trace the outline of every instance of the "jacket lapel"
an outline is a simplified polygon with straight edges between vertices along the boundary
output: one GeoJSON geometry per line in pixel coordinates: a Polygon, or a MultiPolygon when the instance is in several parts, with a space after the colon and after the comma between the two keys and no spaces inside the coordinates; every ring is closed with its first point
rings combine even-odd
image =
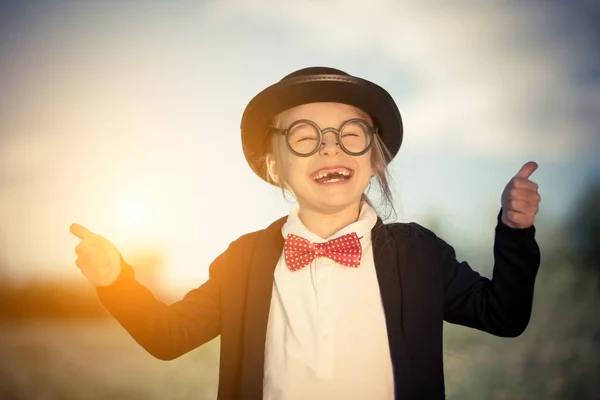
{"type": "Polygon", "coordinates": [[[394,369],[394,378],[397,394],[400,390],[404,394],[410,393],[409,386],[411,381],[410,370],[410,364],[403,326],[403,300],[402,281],[403,271],[406,267],[406,261],[405,246],[401,245],[379,218],[372,231],[372,240],[374,260],[385,316],[388,335],[388,341],[394,369]]]}
{"type": "Polygon", "coordinates": [[[254,248],[249,273],[245,312],[241,380],[241,398],[248,399],[262,399],[262,395],[264,367],[264,359],[266,335],[274,278],[274,271],[281,256],[284,242],[281,230],[287,216],[275,222],[262,232],[254,248]]]}

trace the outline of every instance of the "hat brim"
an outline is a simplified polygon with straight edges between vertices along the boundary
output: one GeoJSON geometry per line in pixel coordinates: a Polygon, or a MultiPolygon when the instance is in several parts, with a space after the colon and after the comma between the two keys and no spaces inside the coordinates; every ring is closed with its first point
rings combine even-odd
{"type": "Polygon", "coordinates": [[[266,167],[261,163],[266,147],[267,126],[277,114],[294,107],[305,104],[319,102],[333,102],[346,104],[357,107],[371,116],[379,131],[379,135],[393,158],[398,152],[402,142],[403,134],[403,125],[400,113],[391,95],[383,88],[369,81],[351,76],[326,74],[328,75],[312,75],[286,79],[270,86],[259,93],[249,102],[242,116],[241,127],[242,144],[245,157],[254,172],[266,182],[266,167]]]}

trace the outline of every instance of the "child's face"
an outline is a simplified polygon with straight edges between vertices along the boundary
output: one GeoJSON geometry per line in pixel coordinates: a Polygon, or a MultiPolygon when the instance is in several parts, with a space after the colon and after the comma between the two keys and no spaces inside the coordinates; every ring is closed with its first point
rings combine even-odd
{"type": "MultiPolygon", "coordinates": [[[[279,163],[271,161],[274,171],[278,177],[282,178],[294,195],[301,209],[307,208],[328,212],[340,211],[344,208],[358,204],[372,176],[371,157],[371,150],[361,156],[352,156],[346,153],[336,144],[337,138],[335,133],[330,132],[323,135],[323,145],[317,153],[307,157],[301,157],[292,153],[287,146],[285,136],[279,135],[275,144],[278,148],[279,156],[279,163]],[[339,173],[333,179],[316,178],[334,170],[339,173]]],[[[286,129],[294,122],[301,119],[308,119],[315,123],[323,130],[329,127],[339,129],[345,121],[355,118],[360,118],[372,123],[369,117],[350,106],[338,103],[313,103],[296,107],[281,113],[279,127],[286,129]]]]}

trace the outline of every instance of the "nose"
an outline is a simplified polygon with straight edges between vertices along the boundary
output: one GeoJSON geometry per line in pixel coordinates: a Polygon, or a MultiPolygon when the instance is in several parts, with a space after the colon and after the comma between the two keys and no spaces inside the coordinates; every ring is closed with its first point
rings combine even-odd
{"type": "Polygon", "coordinates": [[[338,154],[340,150],[338,142],[338,136],[333,132],[328,132],[323,135],[322,140],[321,147],[319,151],[321,155],[326,156],[338,154]]]}

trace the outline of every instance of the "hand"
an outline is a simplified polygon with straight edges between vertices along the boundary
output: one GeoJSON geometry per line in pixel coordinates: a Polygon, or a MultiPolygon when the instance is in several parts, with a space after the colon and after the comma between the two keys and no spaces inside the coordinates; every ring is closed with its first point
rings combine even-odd
{"type": "Polygon", "coordinates": [[[506,225],[512,228],[517,228],[524,229],[533,225],[535,216],[539,209],[539,205],[541,198],[538,192],[538,184],[528,179],[531,175],[538,167],[537,163],[531,161],[525,164],[506,186],[501,196],[502,212],[501,221],[506,225]]]}
{"type": "Polygon", "coordinates": [[[117,279],[121,271],[120,261],[121,257],[117,248],[109,241],[103,237],[92,232],[78,224],[72,224],[69,231],[82,240],[75,248],[75,252],[78,257],[75,264],[80,268],[83,274],[90,282],[96,286],[109,286],[117,279]]]}

